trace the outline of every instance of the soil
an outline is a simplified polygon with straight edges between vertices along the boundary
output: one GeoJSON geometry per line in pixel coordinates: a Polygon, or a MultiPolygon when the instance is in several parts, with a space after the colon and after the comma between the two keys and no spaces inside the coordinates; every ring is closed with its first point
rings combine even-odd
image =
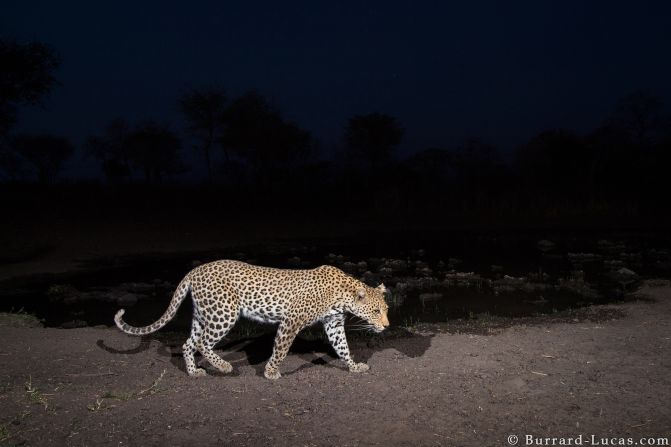
{"type": "Polygon", "coordinates": [[[355,360],[368,362],[371,371],[361,374],[348,373],[321,339],[300,338],[281,367],[283,377],[273,382],[262,377],[263,366],[272,346],[272,335],[232,341],[217,350],[234,365],[234,372],[226,377],[215,373],[200,379],[186,376],[180,348],[186,333],[159,333],[144,339],[130,337],[112,328],[55,329],[0,326],[0,438],[2,445],[143,445],[197,445],[355,446],[359,445],[410,446],[505,446],[511,434],[519,437],[519,445],[526,445],[525,434],[548,438],[584,436],[584,441],[618,438],[671,437],[671,287],[668,282],[647,283],[639,292],[647,300],[593,307],[581,316],[562,320],[523,318],[479,322],[476,329],[464,324],[418,325],[401,334],[378,337],[358,337],[351,347],[355,360]]]}

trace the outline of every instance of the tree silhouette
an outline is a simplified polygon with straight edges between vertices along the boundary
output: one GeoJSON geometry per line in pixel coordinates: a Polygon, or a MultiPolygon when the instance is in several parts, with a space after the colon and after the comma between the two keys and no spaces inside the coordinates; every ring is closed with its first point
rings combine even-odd
{"type": "Polygon", "coordinates": [[[410,156],[405,160],[405,164],[421,181],[436,183],[445,179],[450,173],[450,166],[453,156],[451,152],[447,150],[438,148],[428,148],[410,156]]]}
{"type": "Polygon", "coordinates": [[[21,135],[14,138],[13,145],[17,153],[31,165],[36,172],[39,182],[45,185],[54,183],[58,173],[62,167],[63,163],[70,157],[74,150],[73,146],[66,138],[49,135],[21,135]]]}
{"type": "Polygon", "coordinates": [[[428,148],[407,157],[399,167],[394,175],[394,184],[400,187],[401,193],[407,209],[418,207],[425,207],[435,206],[436,200],[444,199],[446,187],[451,178],[452,170],[450,164],[452,157],[451,151],[439,148],[428,148]]]}
{"type": "Polygon", "coordinates": [[[34,105],[39,104],[43,97],[47,95],[57,83],[53,73],[60,64],[60,60],[55,51],[46,44],[35,42],[20,44],[14,41],[0,39],[0,95],[0,170],[4,172],[5,178],[16,179],[23,170],[23,159],[13,150],[9,134],[16,122],[18,107],[24,105],[34,105]]]}
{"type": "Polygon", "coordinates": [[[23,176],[25,169],[25,165],[21,157],[8,144],[4,147],[0,147],[0,172],[2,172],[5,179],[14,181],[23,176]]]}
{"type": "Polygon", "coordinates": [[[591,177],[594,170],[594,153],[584,139],[570,131],[562,129],[543,131],[533,138],[525,145],[519,149],[516,158],[516,164],[523,178],[544,189],[555,193],[582,192],[593,184],[591,177]]]}
{"type": "Polygon", "coordinates": [[[128,147],[127,140],[130,133],[130,129],[128,124],[123,118],[116,118],[107,126],[102,136],[90,136],[85,144],[87,155],[94,157],[100,161],[103,172],[109,181],[115,183],[129,179],[131,175],[131,158],[128,147]]]}
{"type": "Polygon", "coordinates": [[[22,44],[9,40],[0,40],[0,88],[0,136],[5,136],[16,122],[17,108],[22,105],[37,105],[50,92],[57,83],[54,72],[60,64],[60,59],[54,50],[48,45],[38,42],[31,42],[22,44]]]}
{"type": "MultiPolygon", "coordinates": [[[[202,152],[207,166],[208,182],[212,182],[212,170],[211,151],[216,142],[220,140],[225,123],[226,103],[227,99],[222,89],[211,87],[199,89],[194,89],[182,96],[179,100],[179,107],[187,122],[187,132],[198,141],[196,149],[202,152]]],[[[230,162],[230,156],[227,147],[223,146],[226,161],[230,162]]]]}
{"type": "Polygon", "coordinates": [[[395,147],[399,145],[402,140],[405,130],[401,127],[396,118],[388,115],[377,113],[372,114],[355,116],[349,119],[345,132],[345,136],[350,155],[354,157],[362,159],[372,167],[389,160],[395,147]]]}
{"type": "Polygon", "coordinates": [[[234,100],[226,112],[226,127],[220,141],[221,145],[246,160],[258,171],[266,171],[280,165],[289,163],[306,158],[309,154],[311,146],[311,138],[309,133],[299,128],[296,124],[285,122],[278,111],[273,108],[263,96],[256,92],[252,91],[234,100]]]}
{"type": "Polygon", "coordinates": [[[501,156],[495,147],[477,138],[469,138],[455,151],[451,152],[451,157],[450,164],[456,173],[461,179],[470,182],[474,182],[491,181],[502,168],[501,156]]]}
{"type": "Polygon", "coordinates": [[[173,175],[185,171],[180,159],[181,142],[177,135],[165,126],[151,121],[147,121],[128,134],[124,141],[130,162],[144,173],[145,180],[149,182],[159,182],[167,175],[173,175]]]}
{"type": "Polygon", "coordinates": [[[662,114],[663,103],[658,97],[649,92],[639,90],[621,98],[611,118],[611,125],[622,128],[631,134],[638,145],[643,145],[654,133],[662,128],[663,124],[662,114]]]}

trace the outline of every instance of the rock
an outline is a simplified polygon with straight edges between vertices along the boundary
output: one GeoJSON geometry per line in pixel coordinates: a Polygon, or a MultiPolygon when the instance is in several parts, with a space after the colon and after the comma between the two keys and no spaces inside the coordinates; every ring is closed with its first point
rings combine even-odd
{"type": "Polygon", "coordinates": [[[373,257],[368,259],[367,263],[371,269],[376,269],[384,263],[386,261],[382,258],[378,258],[373,257]]]}
{"type": "Polygon", "coordinates": [[[424,267],[420,269],[417,269],[417,274],[428,277],[432,275],[433,273],[433,271],[428,267],[424,267]]]}
{"type": "Polygon", "coordinates": [[[450,257],[448,260],[447,265],[449,269],[453,269],[457,266],[461,264],[462,264],[462,260],[458,258],[450,257]]]}
{"type": "Polygon", "coordinates": [[[468,287],[472,286],[481,287],[488,281],[479,275],[477,275],[473,272],[461,272],[451,271],[446,273],[444,283],[447,286],[463,286],[468,287]]]}
{"type": "Polygon", "coordinates": [[[537,243],[537,248],[543,252],[547,252],[553,250],[556,246],[556,245],[553,241],[542,239],[544,240],[539,240],[537,243]]]}
{"type": "Polygon", "coordinates": [[[394,271],[402,271],[407,269],[407,262],[403,260],[397,259],[389,259],[384,261],[384,266],[389,268],[393,270],[394,271]]]}
{"type": "Polygon", "coordinates": [[[440,300],[444,297],[442,293],[421,293],[419,296],[420,301],[422,305],[422,307],[425,307],[426,303],[431,302],[435,302],[440,300]]]}
{"type": "Polygon", "coordinates": [[[576,253],[570,253],[569,251],[568,256],[570,262],[575,263],[595,262],[601,260],[602,258],[600,255],[592,253],[582,253],[584,252],[576,253]]]}
{"type": "Polygon", "coordinates": [[[365,271],[362,276],[365,280],[369,281],[374,279],[377,278],[377,275],[370,271],[365,271]]]}
{"type": "Polygon", "coordinates": [[[287,259],[287,264],[294,267],[302,265],[301,264],[301,258],[297,256],[292,257],[287,259]]]}
{"type": "Polygon", "coordinates": [[[87,326],[87,322],[83,320],[76,319],[63,323],[60,327],[64,329],[70,329],[86,327],[87,326]]]}
{"type": "Polygon", "coordinates": [[[416,278],[408,278],[407,280],[408,288],[418,290],[425,290],[434,288],[440,284],[437,279],[433,277],[418,277],[416,278]]]}
{"type": "Polygon", "coordinates": [[[638,274],[631,270],[623,267],[617,271],[618,274],[623,277],[638,277],[638,274]]]}
{"type": "Polygon", "coordinates": [[[623,267],[613,272],[608,276],[622,287],[625,288],[638,282],[639,280],[639,275],[635,272],[627,268],[623,267]]]}
{"type": "Polygon", "coordinates": [[[344,271],[348,273],[354,273],[358,271],[358,265],[353,263],[354,262],[347,261],[343,263],[342,262],[341,269],[344,271]]]}
{"type": "Polygon", "coordinates": [[[601,297],[600,293],[596,290],[589,284],[582,280],[568,279],[564,279],[560,278],[558,282],[558,288],[561,290],[566,290],[570,291],[590,300],[595,300],[601,297]]]}
{"type": "Polygon", "coordinates": [[[492,286],[496,294],[503,292],[511,292],[519,290],[524,290],[527,283],[526,278],[522,277],[515,277],[507,275],[504,275],[504,277],[493,281],[492,286]]]}
{"type": "Polygon", "coordinates": [[[50,302],[62,302],[68,304],[70,304],[80,300],[81,298],[82,292],[77,289],[69,284],[56,284],[49,287],[46,293],[48,297],[50,302]]]}
{"type": "Polygon", "coordinates": [[[118,286],[117,289],[126,292],[134,293],[139,294],[145,294],[150,295],[154,293],[156,288],[155,284],[149,283],[135,282],[133,283],[123,283],[118,286]]]}
{"type": "Polygon", "coordinates": [[[391,268],[387,267],[381,267],[378,272],[380,276],[385,277],[391,276],[393,272],[391,268]]]}
{"type": "Polygon", "coordinates": [[[117,304],[122,307],[128,307],[132,306],[136,304],[138,300],[138,296],[136,294],[132,293],[127,293],[120,296],[116,299],[117,304]]]}
{"type": "Polygon", "coordinates": [[[598,248],[603,252],[614,254],[615,253],[620,252],[625,250],[625,244],[621,242],[613,242],[608,240],[602,239],[597,242],[598,248]]]}
{"type": "Polygon", "coordinates": [[[342,264],[344,261],[344,256],[342,255],[337,255],[333,253],[329,253],[325,258],[329,264],[342,264]]]}

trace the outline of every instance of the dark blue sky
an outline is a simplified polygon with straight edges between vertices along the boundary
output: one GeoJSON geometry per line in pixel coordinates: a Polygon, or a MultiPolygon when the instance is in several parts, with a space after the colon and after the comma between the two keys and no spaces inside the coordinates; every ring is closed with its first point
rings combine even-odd
{"type": "Polygon", "coordinates": [[[351,115],[379,111],[397,116],[407,130],[402,150],[408,152],[431,146],[447,146],[474,135],[507,149],[526,140],[541,129],[563,127],[584,131],[599,125],[621,96],[641,88],[655,92],[668,105],[671,95],[671,2],[618,1],[414,2],[327,2],[314,1],[104,2],[5,1],[0,18],[1,36],[23,40],[37,39],[53,45],[64,57],[58,76],[63,85],[55,90],[45,110],[23,110],[19,130],[50,132],[70,136],[78,143],[91,133],[98,133],[111,118],[122,115],[132,121],[150,118],[182,126],[174,101],[180,92],[191,86],[218,82],[234,95],[252,87],[267,95],[285,116],[314,133],[326,153],[339,145],[344,124],[351,115]]]}

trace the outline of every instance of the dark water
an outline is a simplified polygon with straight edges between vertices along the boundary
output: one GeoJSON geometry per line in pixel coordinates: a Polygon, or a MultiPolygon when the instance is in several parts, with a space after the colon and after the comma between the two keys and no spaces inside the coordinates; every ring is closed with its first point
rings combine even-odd
{"type": "MultiPolygon", "coordinates": [[[[80,270],[64,274],[16,278],[0,284],[0,311],[24,311],[35,314],[49,326],[76,327],[90,325],[111,325],[114,313],[121,307],[127,308],[125,319],[131,324],[144,325],[156,320],[166,308],[175,285],[195,265],[217,259],[239,259],[256,264],[284,268],[310,268],[325,264],[335,265],[373,286],[383,281],[391,291],[389,298],[392,324],[409,325],[418,322],[438,322],[456,318],[468,318],[481,313],[511,317],[558,312],[565,309],[624,300],[645,278],[668,278],[671,274],[671,238],[666,234],[608,233],[604,232],[560,233],[545,232],[503,233],[452,232],[444,233],[365,234],[353,239],[335,240],[289,241],[270,245],[237,247],[225,251],[119,257],[98,260],[82,265],[80,270]]],[[[178,330],[187,327],[190,321],[190,303],[186,300],[171,327],[178,330]]]]}

